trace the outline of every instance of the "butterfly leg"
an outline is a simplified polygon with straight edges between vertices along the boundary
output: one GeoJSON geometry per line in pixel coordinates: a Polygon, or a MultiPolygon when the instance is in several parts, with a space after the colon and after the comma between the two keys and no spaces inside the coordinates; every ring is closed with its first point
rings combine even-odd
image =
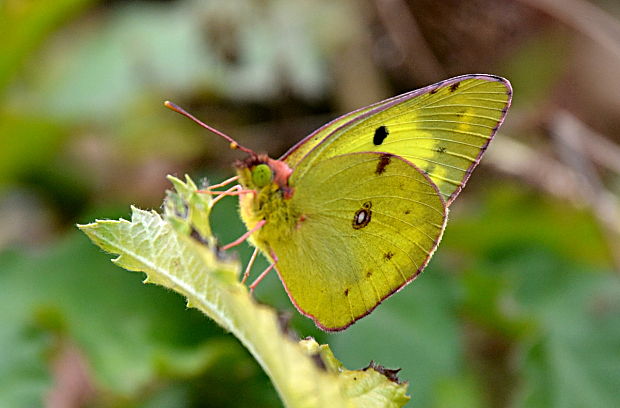
{"type": "Polygon", "coordinates": [[[205,189],[196,190],[200,193],[214,195],[219,195],[214,202],[218,200],[221,196],[230,195],[238,195],[250,193],[254,193],[254,190],[243,190],[240,185],[236,185],[224,191],[214,191],[215,188],[223,187],[228,185],[233,182],[238,180],[240,176],[234,176],[222,182],[208,187],[205,189]]]}
{"type": "Polygon", "coordinates": [[[253,292],[255,288],[262,280],[275,266],[278,261],[277,257],[273,251],[271,251],[271,258],[273,259],[273,263],[262,272],[254,281],[249,287],[251,292],[253,292]]]}
{"type": "Polygon", "coordinates": [[[236,186],[224,191],[212,191],[208,189],[206,190],[197,190],[198,193],[213,195],[221,195],[236,196],[244,194],[255,193],[255,191],[253,190],[247,190],[237,189],[241,187],[236,186]]]}
{"type": "MultiPolygon", "coordinates": [[[[216,204],[217,202],[227,195],[228,194],[220,194],[213,200],[211,204],[212,206],[216,204]]],[[[240,185],[236,185],[221,193],[226,193],[241,189],[241,187],[240,185]]]]}
{"type": "Polygon", "coordinates": [[[234,176],[220,183],[213,185],[207,187],[207,190],[211,190],[216,188],[223,187],[239,179],[239,176],[234,176]]]}
{"type": "Polygon", "coordinates": [[[250,272],[251,269],[255,261],[258,254],[259,250],[258,248],[255,248],[251,257],[246,267],[241,283],[244,284],[249,276],[250,272]]]}
{"type": "Polygon", "coordinates": [[[240,237],[236,240],[228,244],[223,246],[221,249],[223,250],[227,250],[237,245],[238,245],[244,241],[253,233],[258,230],[265,225],[266,221],[267,220],[261,220],[250,230],[245,233],[240,237]]]}

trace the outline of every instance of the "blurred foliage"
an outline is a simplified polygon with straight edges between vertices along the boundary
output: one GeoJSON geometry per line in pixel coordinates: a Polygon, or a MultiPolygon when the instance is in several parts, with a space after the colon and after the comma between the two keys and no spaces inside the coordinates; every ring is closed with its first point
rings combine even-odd
{"type": "MultiPolygon", "coordinates": [[[[620,7],[614,1],[500,0],[374,0],[369,2],[313,0],[183,0],[169,1],[4,0],[0,5],[0,223],[0,406],[21,407],[131,407],[276,406],[280,403],[267,377],[240,344],[193,309],[187,309],[179,296],[141,283],[139,275],[122,272],[75,230],[74,223],[127,216],[129,204],[157,209],[169,184],[164,175],[189,173],[218,181],[231,175],[230,163],[239,156],[222,142],[160,106],[168,98],[247,145],[277,157],[296,141],[337,114],[452,75],[479,71],[503,75],[513,81],[515,100],[504,127],[454,207],[441,248],[422,277],[343,333],[326,335],[294,311],[274,273],[256,289],[257,299],[293,313],[292,325],[301,333],[329,343],[347,367],[364,367],[371,360],[402,370],[400,377],[410,382],[411,407],[620,407],[620,291],[619,282],[620,100],[618,95],[620,58],[620,7]],[[568,112],[589,130],[558,126],[558,111],[568,112]],[[567,149],[569,137],[582,137],[579,149],[567,149]]],[[[226,243],[243,233],[233,198],[222,201],[211,215],[215,234],[226,243]]],[[[238,251],[243,263],[250,257],[247,246],[238,251]]]]}

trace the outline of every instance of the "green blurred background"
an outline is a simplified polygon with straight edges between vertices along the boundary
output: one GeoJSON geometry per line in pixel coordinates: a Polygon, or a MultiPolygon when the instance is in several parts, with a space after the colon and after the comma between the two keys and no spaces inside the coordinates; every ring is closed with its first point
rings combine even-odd
{"type": "MultiPolygon", "coordinates": [[[[330,344],[349,369],[364,367],[371,361],[402,370],[399,377],[410,382],[411,407],[620,407],[620,146],[620,3],[614,0],[365,0],[180,0],[174,1],[2,0],[0,6],[0,407],[269,407],[281,405],[267,377],[237,341],[168,290],[140,283],[143,276],[116,267],[74,227],[98,218],[128,217],[130,204],[158,210],[168,185],[166,173],[219,181],[233,174],[231,162],[240,156],[219,139],[161,105],[168,98],[252,148],[277,157],[305,135],[337,115],[378,100],[458,74],[482,72],[507,76],[514,85],[514,102],[508,118],[471,181],[454,205],[442,245],[422,277],[343,333],[326,335],[295,313],[274,273],[255,292],[260,301],[291,311],[297,332],[330,344]]],[[[244,232],[236,214],[236,199],[223,200],[211,218],[221,242],[228,242],[244,232]]],[[[247,261],[251,250],[242,246],[239,257],[247,261]]]]}

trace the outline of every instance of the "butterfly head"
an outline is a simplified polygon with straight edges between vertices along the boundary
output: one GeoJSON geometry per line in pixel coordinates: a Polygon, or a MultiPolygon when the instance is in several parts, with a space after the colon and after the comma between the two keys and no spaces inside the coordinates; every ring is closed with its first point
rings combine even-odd
{"type": "Polygon", "coordinates": [[[284,161],[271,159],[267,155],[254,153],[256,152],[243,146],[227,135],[215,129],[201,121],[177,105],[167,100],[164,105],[168,108],[187,117],[206,129],[230,142],[230,147],[235,150],[240,150],[248,154],[247,159],[236,162],[236,167],[240,178],[240,182],[246,189],[253,190],[258,192],[263,190],[268,186],[271,190],[280,191],[285,198],[290,198],[293,191],[288,182],[292,171],[284,161]]]}
{"type": "Polygon", "coordinates": [[[280,160],[275,160],[263,154],[250,154],[246,159],[236,162],[235,166],[240,177],[240,183],[247,189],[260,191],[266,188],[270,190],[280,190],[286,199],[292,197],[292,189],[289,185],[289,178],[292,172],[289,166],[284,162],[280,160]]]}

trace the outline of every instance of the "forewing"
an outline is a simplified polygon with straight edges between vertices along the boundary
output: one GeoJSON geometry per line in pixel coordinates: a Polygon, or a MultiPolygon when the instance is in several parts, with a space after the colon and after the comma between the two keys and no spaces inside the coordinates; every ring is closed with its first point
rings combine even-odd
{"type": "MultiPolygon", "coordinates": [[[[294,168],[300,162],[302,158],[324,139],[332,134],[339,128],[344,125],[352,122],[366,113],[389,103],[403,96],[402,94],[394,97],[384,100],[356,110],[341,116],[329,122],[313,132],[290,148],[280,159],[285,161],[289,167],[294,168]]],[[[416,92],[423,90],[413,91],[416,92]]]]}
{"type": "Polygon", "coordinates": [[[379,103],[361,113],[339,119],[337,125],[328,125],[326,129],[307,141],[308,146],[301,148],[306,153],[301,160],[297,159],[295,171],[301,175],[309,170],[317,163],[329,157],[351,152],[376,151],[393,153],[410,161],[426,173],[437,186],[449,206],[460,191],[499,127],[503,121],[511,100],[512,92],[509,82],[501,77],[482,75],[468,75],[450,79],[379,103]]]}
{"type": "Polygon", "coordinates": [[[276,267],[291,299],[300,311],[311,318],[324,330],[340,330],[369,313],[384,299],[416,277],[426,265],[440,240],[446,222],[446,207],[434,184],[412,164],[401,158],[387,154],[373,153],[353,153],[330,158],[319,163],[300,178],[290,177],[294,192],[291,203],[298,216],[297,224],[290,233],[269,243],[279,260],[276,267]]]}

